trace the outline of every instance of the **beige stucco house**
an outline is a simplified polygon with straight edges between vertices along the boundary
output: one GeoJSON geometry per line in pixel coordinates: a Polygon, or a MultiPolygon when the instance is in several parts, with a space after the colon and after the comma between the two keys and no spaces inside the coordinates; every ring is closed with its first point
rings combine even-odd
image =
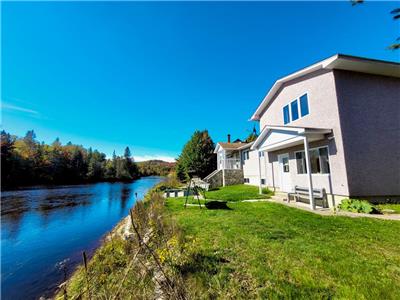
{"type": "Polygon", "coordinates": [[[374,60],[338,54],[277,80],[252,115],[251,120],[260,122],[260,134],[255,142],[238,146],[231,150],[229,143],[217,144],[215,152],[219,155],[218,168],[222,170],[231,167],[223,162],[228,152],[231,157],[239,158],[238,166],[242,172],[243,182],[261,187],[267,186],[281,192],[292,193],[296,187],[308,187],[310,206],[315,207],[313,189],[322,189],[326,192],[330,208],[336,205],[345,197],[391,198],[400,196],[400,63],[374,60]]]}

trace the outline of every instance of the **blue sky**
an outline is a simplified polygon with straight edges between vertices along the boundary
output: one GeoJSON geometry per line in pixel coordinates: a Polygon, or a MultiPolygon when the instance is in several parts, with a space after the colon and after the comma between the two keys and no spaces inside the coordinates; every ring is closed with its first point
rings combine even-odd
{"type": "Polygon", "coordinates": [[[228,132],[235,138],[245,138],[253,126],[249,118],[276,79],[336,53],[341,53],[399,62],[399,53],[384,49],[398,37],[400,23],[393,21],[389,12],[397,6],[395,2],[370,2],[354,7],[345,2],[254,2],[246,3],[232,2],[176,2],[166,3],[144,2],[97,3],[89,2],[50,3],[46,2],[2,2],[2,91],[2,127],[13,134],[24,135],[27,130],[34,129],[40,141],[52,142],[58,136],[64,144],[69,141],[98,149],[110,155],[114,149],[121,155],[126,144],[130,147],[137,159],[159,157],[166,159],[176,157],[195,129],[208,129],[215,142],[225,140],[228,132]]]}

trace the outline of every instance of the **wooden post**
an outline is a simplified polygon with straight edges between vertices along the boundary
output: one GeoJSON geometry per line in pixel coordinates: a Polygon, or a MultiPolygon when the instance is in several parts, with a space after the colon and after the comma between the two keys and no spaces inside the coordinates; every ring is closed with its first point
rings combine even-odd
{"type": "Polygon", "coordinates": [[[88,292],[88,298],[91,299],[90,288],[90,284],[88,271],[87,258],[86,253],[84,250],[82,254],[83,255],[83,259],[86,275],[87,286],[88,292]]]}
{"type": "Polygon", "coordinates": [[[138,241],[138,246],[141,247],[142,245],[141,239],[139,235],[138,231],[135,226],[134,221],[133,213],[133,209],[130,209],[130,217],[132,226],[134,230],[137,235],[138,241]]]}
{"type": "Polygon", "coordinates": [[[312,178],[311,165],[309,151],[308,139],[307,136],[304,136],[304,144],[306,164],[306,168],[308,180],[309,195],[310,203],[310,208],[313,210],[315,210],[315,205],[314,200],[313,189],[312,178]]]}

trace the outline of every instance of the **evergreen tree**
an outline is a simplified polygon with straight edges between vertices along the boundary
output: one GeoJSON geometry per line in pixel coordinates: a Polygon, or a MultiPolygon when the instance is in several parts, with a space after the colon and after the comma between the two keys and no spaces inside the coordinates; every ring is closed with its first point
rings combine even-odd
{"type": "Polygon", "coordinates": [[[178,178],[182,180],[183,179],[188,177],[188,170],[192,171],[196,174],[202,178],[212,172],[216,167],[216,155],[213,153],[214,149],[214,143],[209,135],[207,130],[200,131],[196,130],[189,141],[184,145],[182,152],[179,157],[176,168],[178,178]]]}

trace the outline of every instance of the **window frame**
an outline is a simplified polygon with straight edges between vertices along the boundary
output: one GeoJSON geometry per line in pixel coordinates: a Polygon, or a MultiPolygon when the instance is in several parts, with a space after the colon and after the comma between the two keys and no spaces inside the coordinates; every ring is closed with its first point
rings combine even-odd
{"type": "MultiPolygon", "coordinates": [[[[321,146],[310,148],[309,151],[316,150],[318,150],[318,155],[319,153],[319,149],[326,148],[327,150],[328,161],[329,169],[329,173],[310,173],[314,176],[329,176],[331,173],[330,154],[328,145],[324,146],[321,146]]],[[[304,153],[305,156],[305,150],[294,151],[296,163],[296,175],[302,176],[307,175],[307,171],[306,173],[298,173],[298,162],[296,156],[297,153],[304,153]]],[[[322,171],[321,161],[320,159],[319,164],[320,164],[319,166],[322,171]]],[[[307,169],[306,162],[305,164],[305,169],[307,169]]]]}
{"type": "Polygon", "coordinates": [[[245,151],[242,151],[242,156],[243,162],[247,160],[249,160],[249,152],[251,151],[247,150],[243,150],[245,151]]]}
{"type": "Polygon", "coordinates": [[[304,94],[298,97],[299,103],[299,114],[300,118],[306,117],[306,116],[310,115],[310,105],[308,93],[304,93],[304,94]],[[303,116],[302,114],[301,107],[301,97],[303,97],[306,96],[307,100],[307,106],[308,112],[307,114],[303,116]]]}
{"type": "Polygon", "coordinates": [[[298,99],[296,99],[290,102],[290,108],[291,122],[293,122],[300,119],[299,103],[298,99]],[[296,103],[297,111],[297,117],[295,120],[293,117],[293,106],[291,106],[295,103],[296,103]]]}
{"type": "Polygon", "coordinates": [[[290,112],[290,107],[289,107],[290,105],[289,104],[285,105],[282,109],[283,115],[283,119],[284,125],[291,123],[290,112]],[[288,119],[286,122],[286,117],[285,108],[287,108],[287,115],[288,119]]]}
{"type": "Polygon", "coordinates": [[[306,92],[292,100],[287,104],[283,106],[282,110],[283,114],[283,121],[284,125],[286,125],[310,115],[311,111],[310,109],[309,92],[306,92]],[[308,112],[306,115],[302,115],[301,106],[301,97],[303,97],[306,96],[307,100],[307,106],[308,112]],[[292,109],[292,103],[295,103],[293,102],[297,102],[297,114],[298,118],[294,120],[293,118],[292,109]],[[285,110],[286,106],[288,110],[288,120],[289,121],[285,122],[285,110]]]}

